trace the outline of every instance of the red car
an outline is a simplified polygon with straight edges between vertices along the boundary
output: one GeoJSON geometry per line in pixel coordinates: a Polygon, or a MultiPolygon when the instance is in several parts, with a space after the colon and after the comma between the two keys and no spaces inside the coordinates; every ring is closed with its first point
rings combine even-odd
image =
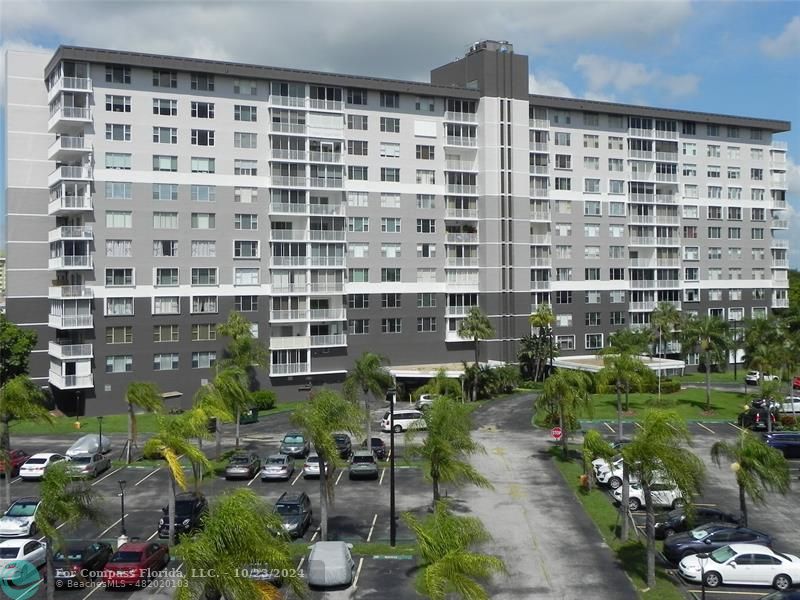
{"type": "Polygon", "coordinates": [[[106,587],[144,586],[162,570],[167,566],[170,560],[168,546],[159,543],[145,542],[130,542],[122,545],[110,558],[103,573],[103,582],[106,587]]]}
{"type": "Polygon", "coordinates": [[[800,376],[794,376],[792,384],[794,389],[800,389],[800,376]]]}
{"type": "MultiPolygon", "coordinates": [[[[18,476],[21,465],[25,463],[30,457],[28,453],[22,450],[11,450],[9,453],[9,459],[11,470],[11,476],[14,477],[18,476]]],[[[0,474],[4,474],[5,470],[5,461],[0,461],[0,474]]]]}

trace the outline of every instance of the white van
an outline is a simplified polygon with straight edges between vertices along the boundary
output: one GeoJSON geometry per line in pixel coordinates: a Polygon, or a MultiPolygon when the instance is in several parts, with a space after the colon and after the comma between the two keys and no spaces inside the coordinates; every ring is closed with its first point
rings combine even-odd
{"type": "MultiPolygon", "coordinates": [[[[427,428],[424,415],[421,411],[412,409],[394,410],[394,432],[399,433],[411,429],[418,429],[423,430],[427,428]]],[[[391,413],[386,411],[381,422],[381,430],[384,432],[390,432],[392,428],[391,419],[391,413]]]]}

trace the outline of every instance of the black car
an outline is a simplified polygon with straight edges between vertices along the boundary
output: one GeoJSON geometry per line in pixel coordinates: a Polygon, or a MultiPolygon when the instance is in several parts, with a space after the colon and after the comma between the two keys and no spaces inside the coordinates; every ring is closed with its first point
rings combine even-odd
{"type": "Polygon", "coordinates": [[[757,544],[770,547],[772,543],[771,537],[767,534],[747,528],[733,526],[729,524],[711,524],[698,527],[688,532],[672,536],[665,541],[663,551],[666,558],[677,565],[685,556],[711,552],[726,545],[738,543],[757,544]]]}
{"type": "MultiPolygon", "coordinates": [[[[202,526],[202,520],[208,511],[208,502],[204,495],[198,492],[185,492],[176,495],[175,508],[175,530],[176,536],[199,530],[202,526]]],[[[161,509],[163,514],[159,522],[158,536],[161,540],[169,537],[168,505],[161,509]]]]}
{"type": "Polygon", "coordinates": [[[682,507],[656,516],[655,527],[655,539],[664,539],[674,534],[692,529],[708,523],[729,523],[733,525],[739,525],[742,517],[709,507],[697,507],[689,513],[686,508],[682,507]]]}
{"type": "Polygon", "coordinates": [[[340,458],[347,459],[352,455],[352,443],[349,435],[340,433],[333,434],[333,436],[336,447],[340,458]]]}
{"type": "MultiPolygon", "coordinates": [[[[376,458],[380,460],[385,460],[388,454],[388,449],[384,441],[380,438],[376,437],[372,437],[371,440],[372,451],[376,458]]],[[[364,440],[361,445],[362,448],[367,448],[367,440],[364,440]]]]}
{"type": "Polygon", "coordinates": [[[285,533],[294,538],[298,538],[303,536],[311,524],[312,514],[311,502],[308,496],[305,492],[284,492],[275,504],[275,511],[282,520],[285,533]]]}
{"type": "Polygon", "coordinates": [[[70,544],[63,550],[56,553],[53,558],[53,564],[55,576],[54,580],[56,588],[71,587],[82,587],[98,576],[114,552],[110,544],[103,542],[95,542],[90,544],[70,544]]]}
{"type": "Polygon", "coordinates": [[[763,435],[764,442],[769,446],[777,450],[781,451],[786,458],[800,458],[800,432],[772,432],[763,435]]]}
{"type": "Polygon", "coordinates": [[[738,416],[738,425],[743,428],[755,430],[766,430],[768,414],[771,416],[772,422],[772,427],[775,428],[776,421],[774,412],[770,412],[765,408],[755,408],[751,407],[738,416]]]}

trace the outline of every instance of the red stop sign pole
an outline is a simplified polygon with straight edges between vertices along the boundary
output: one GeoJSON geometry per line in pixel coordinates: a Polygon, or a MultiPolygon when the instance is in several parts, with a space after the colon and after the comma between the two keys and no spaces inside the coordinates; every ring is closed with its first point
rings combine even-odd
{"type": "Polygon", "coordinates": [[[557,441],[561,439],[563,434],[561,427],[556,426],[551,429],[551,434],[553,438],[557,441]]]}

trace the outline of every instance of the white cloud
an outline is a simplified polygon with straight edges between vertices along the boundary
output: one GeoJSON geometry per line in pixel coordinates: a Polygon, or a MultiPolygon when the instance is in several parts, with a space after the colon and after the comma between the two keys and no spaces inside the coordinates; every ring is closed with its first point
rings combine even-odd
{"type": "Polygon", "coordinates": [[[699,76],[692,74],[671,75],[664,73],[657,69],[648,69],[644,64],[618,60],[598,55],[589,54],[579,56],[574,65],[574,69],[580,72],[585,80],[590,94],[601,97],[609,94],[609,89],[616,93],[627,94],[645,87],[651,87],[662,90],[672,96],[684,96],[696,92],[699,82],[699,76]]]}
{"type": "Polygon", "coordinates": [[[785,26],[782,32],[774,38],[764,38],[761,42],[761,49],[763,53],[771,57],[780,58],[800,54],[800,16],[794,16],[785,26]]]}
{"type": "Polygon", "coordinates": [[[533,94],[537,94],[549,96],[566,97],[574,97],[573,93],[565,83],[547,74],[541,74],[537,77],[534,73],[529,73],[529,92],[533,94]]]}

